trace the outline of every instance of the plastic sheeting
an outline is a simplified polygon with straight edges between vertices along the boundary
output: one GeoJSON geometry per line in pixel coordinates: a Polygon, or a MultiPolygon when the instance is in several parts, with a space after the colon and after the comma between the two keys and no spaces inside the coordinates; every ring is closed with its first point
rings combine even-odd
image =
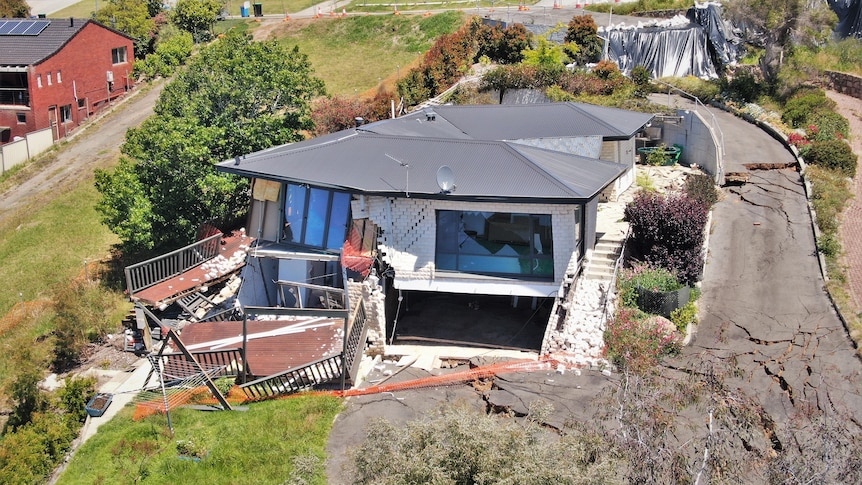
{"type": "Polygon", "coordinates": [[[702,6],[698,5],[688,10],[686,16],[690,20],[703,28],[718,62],[727,65],[733,64],[738,60],[742,41],[735,33],[730,23],[723,20],[723,10],[719,4],[710,3],[702,6]]]}
{"type": "Polygon", "coordinates": [[[842,38],[852,36],[858,38],[862,38],[862,0],[828,0],[828,4],[838,17],[839,21],[835,29],[835,33],[842,38]]]}
{"type": "Polygon", "coordinates": [[[734,64],[739,57],[741,43],[732,28],[723,20],[721,6],[712,2],[690,8],[685,17],[679,16],[649,25],[640,24],[636,27],[611,27],[599,35],[608,38],[608,59],[616,62],[625,74],[630,74],[631,69],[639,65],[646,67],[654,77],[674,76],[679,77],[690,75],[702,78],[718,78],[715,62],[725,65],[734,64]]]}
{"type": "Polygon", "coordinates": [[[718,75],[707,48],[707,38],[702,27],[692,23],[688,28],[664,29],[655,27],[629,30],[612,30],[604,33],[609,41],[607,55],[609,60],[616,62],[622,72],[628,75],[633,68],[640,65],[646,67],[654,78],[665,77],[682,77],[690,75],[702,78],[717,78],[718,75]]]}

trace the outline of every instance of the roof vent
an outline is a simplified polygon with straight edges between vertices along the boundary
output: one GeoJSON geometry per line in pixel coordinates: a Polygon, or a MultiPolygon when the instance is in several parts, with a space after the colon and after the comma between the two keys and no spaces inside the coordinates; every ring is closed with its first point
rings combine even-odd
{"type": "Polygon", "coordinates": [[[427,121],[435,121],[436,119],[436,111],[435,113],[432,109],[429,109],[425,110],[426,120],[427,121]]]}
{"type": "Polygon", "coordinates": [[[363,117],[355,117],[355,125],[357,128],[361,126],[365,123],[365,121],[363,117]]]}
{"type": "Polygon", "coordinates": [[[74,27],[74,17],[70,17],[69,20],[69,27],[74,27]]]}

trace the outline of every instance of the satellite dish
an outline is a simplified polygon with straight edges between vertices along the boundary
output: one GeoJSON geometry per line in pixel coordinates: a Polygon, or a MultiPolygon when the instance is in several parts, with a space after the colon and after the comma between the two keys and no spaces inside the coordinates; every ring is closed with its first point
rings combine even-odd
{"type": "Polygon", "coordinates": [[[454,174],[451,168],[447,165],[443,165],[438,169],[437,174],[437,181],[438,185],[443,193],[449,193],[455,189],[454,174]]]}

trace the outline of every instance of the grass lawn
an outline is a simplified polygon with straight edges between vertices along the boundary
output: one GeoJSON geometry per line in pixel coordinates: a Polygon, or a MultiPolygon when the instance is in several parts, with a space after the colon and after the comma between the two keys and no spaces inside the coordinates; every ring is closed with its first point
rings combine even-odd
{"type": "Polygon", "coordinates": [[[495,8],[503,9],[509,7],[517,7],[522,4],[529,6],[535,4],[535,0],[523,2],[515,0],[404,0],[362,0],[349,3],[348,10],[354,12],[381,12],[394,11],[396,4],[399,11],[417,11],[452,9],[462,9],[469,14],[469,9],[482,8],[495,8]]]}
{"type": "MultiPolygon", "coordinates": [[[[100,3],[99,0],[84,0],[80,2],[53,13],[47,15],[48,18],[67,18],[71,17],[80,18],[91,18],[93,13],[99,8],[103,7],[107,2],[109,0],[102,0],[100,3]]],[[[36,15],[42,13],[31,9],[31,14],[36,15]]]]}
{"type": "MultiPolygon", "coordinates": [[[[26,345],[37,360],[45,359],[51,350],[50,341],[44,338],[53,330],[51,320],[53,316],[50,301],[55,287],[84,274],[84,260],[92,261],[104,258],[118,240],[100,221],[94,207],[98,195],[91,178],[76,187],[56,190],[53,201],[41,209],[33,210],[29,208],[19,211],[8,219],[0,228],[0,279],[5,282],[5,290],[0,293],[0,380],[0,389],[4,389],[9,379],[15,375],[13,350],[26,345]]],[[[125,298],[117,291],[117,305],[122,308],[125,298]]],[[[117,317],[118,326],[123,312],[121,308],[117,317]]]]}
{"type": "Polygon", "coordinates": [[[248,411],[212,412],[179,409],[171,413],[174,435],[170,435],[165,416],[153,416],[136,422],[131,419],[132,408],[128,407],[99,429],[98,433],[78,450],[57,483],[62,484],[126,483],[181,484],[231,483],[286,484],[295,472],[306,482],[289,482],[325,484],[324,462],[326,442],[335,416],[342,408],[341,399],[328,396],[302,396],[294,398],[250,404],[248,411]],[[179,456],[178,441],[191,442],[203,457],[199,461],[179,456]]]}
{"type": "Polygon", "coordinates": [[[445,33],[453,32],[465,22],[465,16],[458,12],[449,12],[428,17],[414,16],[360,16],[299,22],[284,22],[270,34],[290,47],[297,45],[302,52],[307,54],[317,76],[325,81],[328,93],[346,95],[362,94],[374,88],[392,74],[404,75],[419,55],[430,48],[436,38],[445,33]]]}

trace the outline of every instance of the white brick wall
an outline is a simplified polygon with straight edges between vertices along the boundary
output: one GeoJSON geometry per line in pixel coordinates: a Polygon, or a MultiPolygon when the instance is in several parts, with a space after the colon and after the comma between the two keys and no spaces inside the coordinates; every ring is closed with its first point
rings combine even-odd
{"type": "MultiPolygon", "coordinates": [[[[551,214],[554,252],[554,286],[559,286],[565,275],[570,258],[576,247],[575,234],[575,218],[576,206],[552,204],[535,204],[485,203],[403,198],[368,197],[366,206],[369,218],[383,230],[379,243],[382,259],[395,269],[397,286],[399,281],[446,280],[447,275],[435,272],[436,219],[435,210],[456,210],[540,214],[551,214]]],[[[512,284],[524,284],[519,280],[512,280],[512,284]]],[[[455,281],[464,282],[464,277],[459,277],[455,281]]],[[[477,279],[475,284],[481,284],[483,280],[477,279]]]]}

